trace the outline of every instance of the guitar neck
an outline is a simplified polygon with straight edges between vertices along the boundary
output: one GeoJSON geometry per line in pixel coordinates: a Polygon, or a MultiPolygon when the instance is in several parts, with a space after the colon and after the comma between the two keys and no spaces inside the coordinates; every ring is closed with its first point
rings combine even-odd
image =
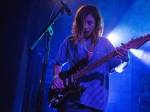
{"type": "Polygon", "coordinates": [[[74,74],[74,78],[75,80],[81,77],[90,71],[102,64],[112,58],[117,55],[116,51],[114,51],[110,53],[97,61],[86,67],[82,69],[74,74]]]}

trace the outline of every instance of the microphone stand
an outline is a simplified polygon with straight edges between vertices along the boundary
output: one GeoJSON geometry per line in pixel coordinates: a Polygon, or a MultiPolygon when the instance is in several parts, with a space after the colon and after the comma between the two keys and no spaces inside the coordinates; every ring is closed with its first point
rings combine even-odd
{"type": "Polygon", "coordinates": [[[50,44],[53,33],[52,25],[59,15],[64,13],[64,7],[60,8],[58,12],[54,17],[48,24],[44,29],[41,34],[36,40],[33,45],[29,48],[28,47],[29,52],[30,50],[31,52],[38,43],[44,34],[47,33],[48,37],[47,35],[46,44],[46,49],[44,57],[44,60],[42,68],[42,72],[40,82],[40,86],[38,92],[37,90],[36,103],[36,112],[41,112],[42,110],[42,104],[43,96],[44,90],[43,92],[44,88],[44,83],[46,71],[46,67],[47,67],[48,60],[50,49],[50,44]]]}

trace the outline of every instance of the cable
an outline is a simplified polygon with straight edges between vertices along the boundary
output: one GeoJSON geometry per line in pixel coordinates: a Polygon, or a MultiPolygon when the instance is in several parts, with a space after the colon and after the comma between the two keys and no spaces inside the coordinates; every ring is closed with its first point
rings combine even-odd
{"type": "Polygon", "coordinates": [[[52,16],[57,4],[58,4],[58,0],[57,0],[54,6],[50,15],[49,20],[50,20],[52,16]]]}

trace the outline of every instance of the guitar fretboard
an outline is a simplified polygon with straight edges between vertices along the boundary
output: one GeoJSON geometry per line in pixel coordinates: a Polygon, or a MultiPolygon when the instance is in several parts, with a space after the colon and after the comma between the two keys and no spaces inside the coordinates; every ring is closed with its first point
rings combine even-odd
{"type": "Polygon", "coordinates": [[[114,51],[110,53],[106,56],[105,56],[97,61],[86,67],[79,71],[74,74],[74,79],[77,79],[81,77],[90,71],[102,64],[112,58],[117,55],[116,51],[114,51]]]}

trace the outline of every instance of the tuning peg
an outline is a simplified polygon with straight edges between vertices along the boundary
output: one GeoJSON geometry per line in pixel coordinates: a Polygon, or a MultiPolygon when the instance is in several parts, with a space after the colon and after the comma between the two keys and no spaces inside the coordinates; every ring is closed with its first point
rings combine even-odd
{"type": "Polygon", "coordinates": [[[131,38],[131,41],[134,41],[135,39],[136,38],[131,38]]]}
{"type": "Polygon", "coordinates": [[[143,38],[147,38],[147,35],[144,35],[143,38]]]}
{"type": "Polygon", "coordinates": [[[123,46],[126,44],[122,43],[120,44],[123,46]]]}

